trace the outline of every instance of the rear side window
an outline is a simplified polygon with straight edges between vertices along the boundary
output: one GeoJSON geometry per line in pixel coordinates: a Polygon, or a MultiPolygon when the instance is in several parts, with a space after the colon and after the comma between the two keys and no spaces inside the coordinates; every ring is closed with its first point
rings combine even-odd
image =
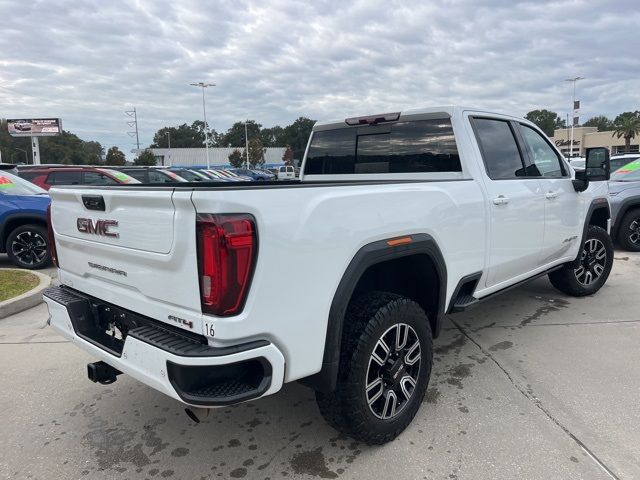
{"type": "Polygon", "coordinates": [[[146,182],[145,176],[145,172],[140,170],[136,171],[137,170],[127,170],[126,173],[128,175],[143,183],[146,182]]]}
{"type": "Polygon", "coordinates": [[[20,177],[25,179],[29,181],[33,181],[36,177],[42,174],[41,172],[35,171],[20,171],[19,174],[20,177]]]}
{"type": "Polygon", "coordinates": [[[46,183],[50,185],[77,185],[81,183],[81,171],[68,171],[66,172],[54,172],[50,173],[47,179],[46,183]]]}
{"type": "Polygon", "coordinates": [[[488,176],[493,180],[508,179],[523,177],[526,175],[522,158],[509,122],[501,120],[480,118],[474,118],[473,124],[479,145],[481,149],[488,176]]]}
{"type": "Polygon", "coordinates": [[[385,125],[338,129],[314,132],[307,158],[305,170],[306,175],[390,173],[460,172],[461,166],[450,118],[401,122],[385,125]]]}
{"type": "Polygon", "coordinates": [[[86,171],[88,172],[84,172],[84,183],[87,185],[115,185],[116,181],[104,174],[96,172],[86,171]]]}
{"type": "MultiPolygon", "coordinates": [[[[152,183],[173,183],[176,181],[175,180],[161,172],[153,170],[149,170],[148,174],[149,176],[149,182],[152,183]]],[[[139,178],[134,175],[131,175],[135,177],[133,178],[139,178]]]]}

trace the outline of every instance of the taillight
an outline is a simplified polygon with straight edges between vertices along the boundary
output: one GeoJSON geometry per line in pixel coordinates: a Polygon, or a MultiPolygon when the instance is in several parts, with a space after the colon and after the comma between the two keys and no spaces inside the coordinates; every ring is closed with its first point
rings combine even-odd
{"type": "Polygon", "coordinates": [[[48,246],[51,259],[54,265],[59,268],[56,245],[55,244],[55,239],[51,219],[51,204],[49,204],[47,208],[47,219],[48,241],[48,246]]]}
{"type": "Polygon", "coordinates": [[[198,214],[196,224],[202,312],[222,316],[237,315],[242,309],[246,298],[254,267],[257,249],[257,238],[254,218],[247,214],[198,214]]]}

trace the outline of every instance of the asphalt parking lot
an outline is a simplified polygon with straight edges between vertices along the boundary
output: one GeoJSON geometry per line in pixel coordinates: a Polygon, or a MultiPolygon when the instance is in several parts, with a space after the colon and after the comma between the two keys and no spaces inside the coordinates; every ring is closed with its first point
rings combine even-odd
{"type": "Polygon", "coordinates": [[[617,251],[614,269],[606,286],[594,297],[577,299],[556,292],[544,278],[448,319],[442,336],[436,342],[434,374],[424,403],[412,425],[397,440],[381,447],[368,447],[340,435],[325,424],[317,411],[312,392],[294,383],[273,397],[212,412],[201,424],[193,424],[178,403],[126,376],[109,386],[96,385],[86,380],[86,363],[93,360],[46,327],[47,312],[44,305],[0,321],[0,361],[3,366],[0,405],[3,445],[0,451],[0,477],[22,479],[154,479],[279,478],[510,479],[640,479],[640,318],[639,309],[640,254],[617,251]]]}

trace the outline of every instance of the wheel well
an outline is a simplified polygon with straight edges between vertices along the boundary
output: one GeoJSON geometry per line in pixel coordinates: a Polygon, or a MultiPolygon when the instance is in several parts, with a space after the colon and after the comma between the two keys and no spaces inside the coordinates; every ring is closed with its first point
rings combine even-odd
{"type": "Polygon", "coordinates": [[[17,228],[23,225],[33,224],[41,226],[45,228],[47,227],[46,221],[43,219],[35,217],[15,217],[9,219],[3,226],[0,236],[0,251],[4,251],[5,249],[7,239],[11,232],[17,228]]]}
{"type": "Polygon", "coordinates": [[[589,225],[594,225],[602,228],[606,230],[609,217],[610,217],[609,212],[607,207],[601,207],[594,210],[589,220],[589,225]]]}
{"type": "Polygon", "coordinates": [[[419,304],[427,314],[433,334],[437,334],[437,321],[439,308],[440,290],[440,278],[432,260],[427,254],[415,254],[408,256],[395,258],[369,266],[359,279],[350,300],[370,291],[383,291],[398,294],[413,300],[419,304]]]}

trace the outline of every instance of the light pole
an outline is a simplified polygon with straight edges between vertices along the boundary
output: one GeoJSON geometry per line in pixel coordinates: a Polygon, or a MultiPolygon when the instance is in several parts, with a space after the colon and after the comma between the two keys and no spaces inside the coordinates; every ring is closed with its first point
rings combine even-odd
{"type": "Polygon", "coordinates": [[[28,164],[28,153],[27,151],[17,147],[15,147],[15,149],[24,153],[25,157],[25,164],[28,164]]]}
{"type": "Polygon", "coordinates": [[[211,83],[197,82],[199,83],[192,83],[189,85],[202,88],[202,97],[204,120],[205,141],[207,168],[210,168],[209,150],[208,141],[208,134],[206,114],[205,93],[205,88],[216,85],[211,83]]]}
{"type": "Polygon", "coordinates": [[[576,85],[577,81],[585,79],[585,77],[576,76],[576,77],[571,78],[564,80],[567,82],[571,82],[573,85],[573,97],[572,110],[571,125],[569,157],[570,159],[573,155],[573,150],[574,128],[574,116],[576,108],[575,107],[575,101],[576,85]]]}
{"type": "Polygon", "coordinates": [[[246,158],[245,169],[248,169],[249,163],[249,159],[248,140],[247,125],[249,120],[248,120],[246,121],[245,122],[245,140],[246,158]]]}
{"type": "Polygon", "coordinates": [[[171,157],[171,153],[170,136],[170,132],[166,132],[166,133],[168,140],[168,152],[169,166],[172,166],[171,157]]]}

